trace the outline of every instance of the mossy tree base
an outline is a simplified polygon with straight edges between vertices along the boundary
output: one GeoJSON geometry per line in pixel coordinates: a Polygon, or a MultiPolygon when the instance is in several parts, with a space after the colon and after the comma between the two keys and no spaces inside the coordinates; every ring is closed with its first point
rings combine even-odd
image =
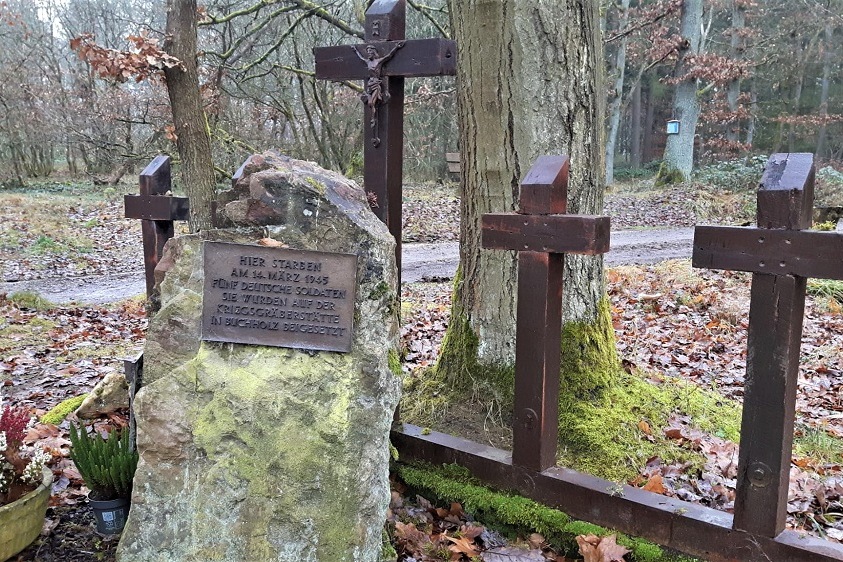
{"type": "MultiPolygon", "coordinates": [[[[669,380],[660,385],[649,382],[641,376],[624,372],[617,359],[608,298],[599,304],[597,318],[593,323],[580,322],[568,323],[563,328],[562,361],[559,419],[559,464],[609,480],[626,481],[636,477],[649,458],[658,456],[666,462],[688,462],[701,467],[705,459],[700,453],[680,448],[662,433],[672,413],[689,416],[694,427],[728,439],[737,440],[740,420],[740,405],[717,394],[680,381],[669,380]],[[644,424],[652,429],[650,435],[641,430],[644,424]]],[[[430,426],[474,440],[491,441],[497,446],[503,446],[499,434],[511,424],[514,383],[514,365],[482,365],[476,361],[476,339],[465,319],[458,318],[450,324],[446,338],[464,345],[464,349],[443,343],[443,355],[437,368],[411,380],[405,387],[401,416],[408,422],[423,426],[430,426]],[[477,420],[487,433],[478,437],[479,428],[464,428],[465,420],[477,420]],[[489,427],[491,421],[504,427],[489,427]],[[459,376],[453,376],[455,365],[459,376]]]]}
{"type": "Polygon", "coordinates": [[[655,187],[661,187],[681,183],[689,179],[680,170],[669,167],[666,162],[662,162],[656,174],[654,183],[655,187]]]}

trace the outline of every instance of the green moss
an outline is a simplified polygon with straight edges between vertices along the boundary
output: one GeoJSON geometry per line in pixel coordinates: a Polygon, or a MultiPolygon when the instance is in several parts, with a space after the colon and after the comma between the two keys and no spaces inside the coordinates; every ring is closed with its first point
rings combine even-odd
{"type": "Polygon", "coordinates": [[[54,322],[50,321],[40,317],[35,316],[30,319],[24,324],[8,324],[0,330],[0,349],[20,349],[25,347],[42,346],[48,346],[54,344],[47,333],[58,325],[54,322]]]}
{"type": "MultiPolygon", "coordinates": [[[[659,386],[622,370],[616,353],[609,301],[605,298],[599,303],[595,322],[570,322],[563,326],[559,420],[559,464],[610,480],[623,482],[634,478],[650,457],[659,456],[667,462],[686,461],[701,467],[705,460],[701,454],[678,447],[662,433],[672,412],[690,416],[692,425],[702,430],[728,439],[737,440],[740,422],[740,407],[734,402],[690,384],[671,380],[659,386]],[[651,435],[645,434],[638,426],[643,420],[652,428],[651,435]]],[[[486,408],[492,401],[505,412],[511,412],[514,389],[514,368],[479,365],[476,359],[478,341],[455,299],[453,314],[457,315],[448,328],[442,354],[435,370],[406,380],[402,412],[407,420],[418,425],[436,425],[454,404],[478,403],[477,396],[486,408]]],[[[458,274],[457,289],[461,281],[458,274]]]]}
{"type": "Polygon", "coordinates": [[[392,544],[392,540],[389,535],[386,529],[384,529],[382,535],[381,562],[394,562],[397,560],[398,554],[392,544]]]}
{"type": "Polygon", "coordinates": [[[388,354],[388,365],[391,372],[397,377],[402,377],[402,368],[400,359],[397,350],[391,348],[388,354]]]}
{"type": "MultiPolygon", "coordinates": [[[[367,298],[370,300],[383,300],[386,296],[387,302],[382,304],[387,308],[389,314],[391,315],[400,310],[397,295],[385,281],[381,281],[370,291],[367,298]]],[[[355,324],[360,318],[355,317],[355,324]]]]}
{"type": "Polygon", "coordinates": [[[40,418],[40,422],[44,424],[59,425],[72,412],[79,408],[81,404],[87,396],[87,393],[64,400],[60,403],[51,409],[40,418]]]}
{"type": "Polygon", "coordinates": [[[323,195],[326,193],[327,189],[326,185],[322,182],[321,182],[310,176],[306,176],[304,179],[318,194],[323,195]]]}
{"type": "Polygon", "coordinates": [[[390,292],[390,287],[385,281],[381,281],[371,290],[368,296],[369,300],[377,300],[381,298],[390,292]]]}
{"type": "Polygon", "coordinates": [[[458,502],[480,522],[512,537],[538,532],[564,555],[578,557],[578,547],[574,538],[581,534],[593,534],[601,536],[617,533],[617,542],[631,550],[630,562],[663,562],[693,559],[676,556],[667,552],[661,547],[644,539],[629,537],[587,522],[575,521],[562,512],[518,495],[495,491],[482,485],[465,469],[456,465],[445,465],[438,467],[399,464],[396,468],[398,475],[413,489],[428,498],[445,503],[458,502]]]}
{"type": "MultiPolygon", "coordinates": [[[[323,365],[315,364],[306,353],[290,350],[286,356],[269,349],[265,354],[246,346],[224,347],[203,343],[195,359],[186,364],[182,380],[192,381],[198,394],[205,397],[190,414],[195,442],[213,463],[204,476],[205,483],[212,488],[240,487],[247,483],[249,511],[271,517],[273,513],[287,513],[297,521],[312,521],[320,540],[317,550],[320,560],[338,559],[343,549],[357,541],[356,530],[346,522],[353,520],[358,506],[341,492],[349,487],[349,469],[344,462],[327,462],[332,444],[340,442],[350,430],[351,397],[361,369],[348,354],[332,356],[331,368],[347,377],[326,389],[317,382],[323,365]],[[283,395],[270,391],[280,369],[284,370],[288,386],[300,390],[283,395]],[[314,502],[312,496],[332,493],[337,495],[314,502]],[[310,406],[311,402],[320,404],[318,411],[310,406]],[[318,508],[330,504],[331,510],[318,508]]],[[[244,536],[256,554],[254,559],[276,558],[275,549],[263,537],[243,528],[244,536]]],[[[263,527],[259,517],[255,517],[256,530],[263,527]]]]}
{"type": "Polygon", "coordinates": [[[650,457],[658,456],[667,462],[688,461],[699,467],[705,460],[701,454],[677,447],[673,441],[665,438],[661,429],[667,426],[671,412],[689,416],[692,425],[702,430],[730,440],[738,441],[740,422],[740,405],[715,393],[680,380],[669,379],[659,385],[651,383],[640,376],[623,372],[619,374],[616,383],[606,388],[593,400],[572,400],[560,409],[560,450],[558,458],[560,464],[610,480],[625,481],[635,477],[650,457]],[[652,435],[645,434],[638,425],[642,420],[652,428],[652,435]]]}
{"type": "Polygon", "coordinates": [[[569,322],[563,325],[562,334],[561,367],[561,395],[563,404],[566,400],[587,399],[598,394],[614,382],[620,370],[620,364],[617,356],[609,302],[608,298],[603,298],[598,304],[596,316],[594,322],[569,322]]]}
{"type": "Polygon", "coordinates": [[[684,182],[686,179],[681,171],[675,169],[671,169],[666,162],[662,162],[655,177],[655,181],[654,183],[655,187],[661,187],[684,182]]]}
{"type": "Polygon", "coordinates": [[[456,271],[453,286],[453,295],[450,321],[441,345],[441,349],[435,372],[436,377],[447,383],[450,387],[464,389],[468,388],[467,384],[478,370],[477,354],[479,345],[479,339],[472,329],[458,297],[462,289],[462,269],[460,265],[456,271]]]}

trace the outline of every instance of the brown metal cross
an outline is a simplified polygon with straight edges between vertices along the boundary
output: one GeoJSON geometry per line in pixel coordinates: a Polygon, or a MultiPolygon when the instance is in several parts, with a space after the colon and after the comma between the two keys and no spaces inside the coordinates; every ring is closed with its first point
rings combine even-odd
{"type": "Polygon", "coordinates": [[[518,293],[516,338],[515,409],[513,444],[513,464],[540,471],[556,464],[561,340],[561,315],[564,257],[565,253],[596,255],[609,251],[610,219],[604,216],[566,215],[569,161],[567,156],[543,156],[538,158],[521,183],[518,213],[484,214],[482,218],[482,247],[489,249],[505,249],[518,251],[518,293]]]}
{"type": "Polygon", "coordinates": [[[162,255],[164,243],[174,236],[174,220],[188,220],[189,210],[188,198],[166,195],[171,192],[171,177],[170,156],[157,155],[139,175],[140,195],[124,195],[125,217],[130,218],[142,219],[142,229],[147,296],[151,296],[155,284],[154,269],[162,255]]]}
{"type": "Polygon", "coordinates": [[[455,42],[441,38],[405,40],[406,0],[375,0],[366,13],[364,44],[323,47],[314,49],[317,79],[340,80],[364,80],[364,92],[361,96],[364,106],[364,186],[374,212],[389,228],[396,240],[396,257],[400,280],[401,256],[404,79],[408,77],[424,77],[456,74],[457,47],[455,42]]]}
{"type": "Polygon", "coordinates": [[[757,228],[708,226],[695,228],[693,267],[752,272],[747,360],[734,523],[734,528],[772,537],[777,536],[785,525],[792,446],[800,348],[807,278],[843,279],[843,235],[835,232],[802,231],[811,225],[814,182],[813,154],[772,154],[765,169],[758,194],[757,228]]]}

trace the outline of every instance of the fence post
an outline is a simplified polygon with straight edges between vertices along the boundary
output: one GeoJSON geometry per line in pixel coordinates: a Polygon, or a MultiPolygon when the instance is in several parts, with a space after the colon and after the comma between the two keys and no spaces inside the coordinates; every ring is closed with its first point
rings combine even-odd
{"type": "Polygon", "coordinates": [[[540,471],[556,464],[558,433],[558,407],[560,376],[562,282],[565,253],[600,254],[609,250],[609,217],[566,215],[569,161],[567,156],[541,156],[533,165],[522,182],[517,213],[484,214],[482,218],[482,247],[489,249],[509,249],[518,251],[518,293],[516,338],[515,407],[513,427],[513,464],[540,471]]]}
{"type": "MultiPolygon", "coordinates": [[[[734,524],[734,528],[768,536],[777,536],[785,528],[795,411],[798,370],[806,287],[806,277],[753,272],[752,279],[748,334],[748,347],[734,524]]],[[[813,197],[813,159],[811,154],[773,155],[766,167],[758,194],[757,222],[759,229],[800,230],[810,228],[813,197]]],[[[778,264],[770,263],[772,270],[778,264]]]]}

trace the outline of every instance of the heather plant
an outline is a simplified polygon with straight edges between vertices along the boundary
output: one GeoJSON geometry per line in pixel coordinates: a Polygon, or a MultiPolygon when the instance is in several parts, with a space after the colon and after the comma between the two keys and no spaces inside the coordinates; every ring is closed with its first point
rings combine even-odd
{"type": "Polygon", "coordinates": [[[131,497],[132,482],[138,461],[138,453],[131,448],[128,431],[112,431],[105,440],[95,432],[89,435],[84,427],[78,428],[71,423],[70,430],[70,438],[72,445],[71,457],[91,492],[93,500],[107,500],[131,497]]]}
{"type": "Polygon", "coordinates": [[[4,406],[0,396],[0,505],[4,505],[13,501],[36,486],[42,479],[43,468],[51,458],[51,454],[41,449],[24,445],[27,431],[35,422],[27,409],[9,404],[4,406]]]}

